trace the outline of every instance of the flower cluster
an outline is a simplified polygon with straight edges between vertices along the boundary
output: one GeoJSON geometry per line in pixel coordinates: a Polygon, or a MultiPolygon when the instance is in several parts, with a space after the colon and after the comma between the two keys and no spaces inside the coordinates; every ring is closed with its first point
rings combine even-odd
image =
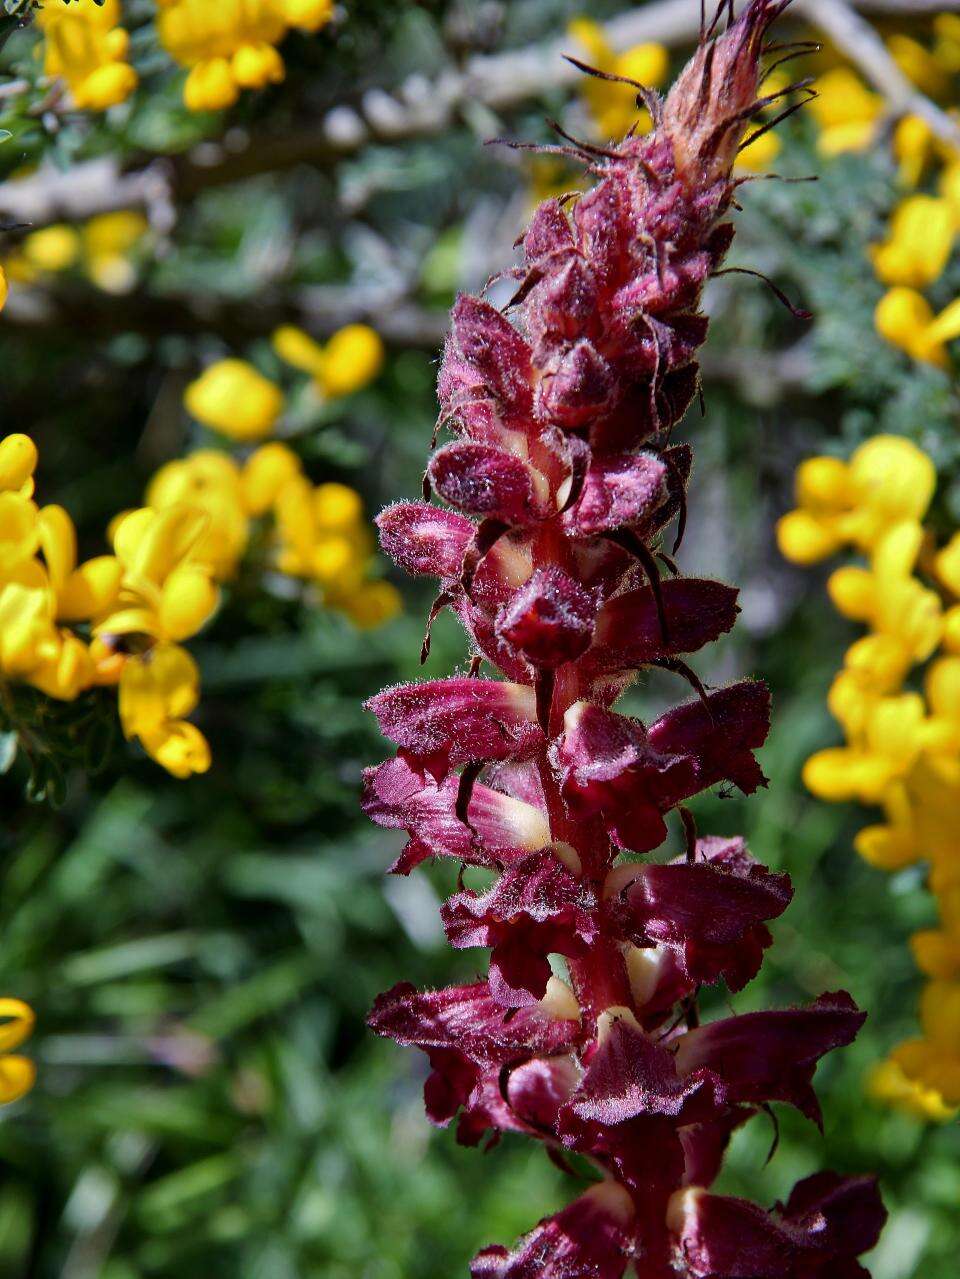
{"type": "Polygon", "coordinates": [[[129,35],[120,24],[122,16],[120,0],[52,0],[36,10],[36,20],[44,36],[43,63],[45,75],[64,80],[75,108],[101,111],[125,101],[137,88],[138,76],[128,61],[129,35]]]}
{"type": "Polygon", "coordinates": [[[58,223],[31,233],[4,259],[3,265],[10,280],[25,286],[41,281],[49,275],[79,269],[99,288],[108,293],[120,294],[129,291],[137,281],[137,271],[135,257],[149,231],[149,223],[143,214],[129,209],[98,215],[79,227],[58,223]]]}
{"type": "MultiPolygon", "coordinates": [[[[952,255],[960,225],[960,153],[937,138],[925,119],[909,114],[898,121],[892,133],[891,146],[903,194],[892,213],[885,237],[870,248],[870,256],[877,279],[886,288],[875,310],[875,326],[882,337],[918,361],[949,368],[948,343],[960,336],[960,301],[951,301],[937,313],[925,293],[940,281],[952,255]]],[[[851,69],[841,66],[826,73],[817,80],[818,98],[810,106],[821,127],[818,145],[824,154],[865,149],[878,139],[885,110],[883,99],[866,88],[851,69]]],[[[956,76],[960,68],[960,16],[947,13],[934,17],[930,48],[913,37],[902,33],[889,36],[887,47],[903,73],[923,91],[951,105],[957,101],[956,76]]]]}
{"type": "Polygon", "coordinates": [[[777,1100],[820,1122],[811,1080],[821,1055],[852,1040],[864,1018],[846,992],[823,995],[804,1008],[734,1015],[700,1025],[697,994],[703,984],[739,990],[756,974],[771,938],[767,925],[791,900],[790,881],[754,860],[739,837],[698,837],[686,800],[722,781],[750,794],[766,783],[754,753],[768,734],[769,698],[764,684],[746,679],[708,692],[685,659],[733,627],[738,593],[720,582],[682,576],[661,541],[675,519],[682,535],[691,449],[669,438],[698,388],[696,353],[707,332],[700,294],[731,243],[732,166],[748,122],[767,104],[757,96],[762,37],[783,4],[754,0],[722,36],[709,31],[665,101],[646,93],[654,129],[584,159],[598,182],[567,210],[557,199],[540,204],[525,235],[512,321],[482,297],[459,297],[439,377],[440,420],[456,437],[433,453],[424,483],[446,503],[398,502],[378,517],[384,547],[404,569],[441,580],[436,606],[454,609],[475,647],[469,674],[387,689],[369,704],[399,754],[366,774],[365,808],[376,822],[410,836],[392,871],[405,874],[430,857],[450,857],[472,875],[442,906],[443,925],[453,947],[492,949],[486,978],[428,993],[403,982],[379,998],[370,1017],[375,1031],[426,1052],[432,1069],[424,1089],[428,1116],[442,1126],[458,1116],[458,1138],[469,1145],[513,1131],[541,1140],[557,1162],[574,1152],[599,1180],[561,1212],[544,1220],[514,1249],[488,1247],[472,1262],[474,1279],[619,1279],[631,1265],[650,1277],[796,1279],[865,1274],[854,1258],[874,1244],[884,1215],[872,1178],[815,1174],[772,1210],[710,1191],[732,1131],[777,1100]],[[646,725],[611,708],[638,673],[653,666],[687,676],[698,695],[646,725]],[[671,813],[680,816],[687,848],[674,860],[638,859],[665,844],[671,813]],[[480,677],[484,660],[504,678],[480,677]]]}
{"type": "Polygon", "coordinates": [[[860,831],[854,846],[870,864],[893,872],[921,860],[930,864],[930,885],[940,907],[941,927],[914,935],[912,950],[929,983],[922,999],[923,1036],[900,1046],[872,1077],[875,1094],[932,1118],[949,1118],[960,1104],[960,868],[956,853],[955,827],[960,797],[960,533],[940,548],[922,524],[935,489],[936,474],[930,458],[903,437],[877,436],[858,448],[848,463],[834,457],[814,457],[803,463],[797,472],[797,508],[782,519],[777,532],[782,552],[795,563],[812,564],[848,546],[862,554],[866,563],[838,568],[827,583],[833,604],[845,616],[866,626],[867,633],[851,645],[828,696],[829,707],[843,729],[846,745],[817,752],[804,767],[807,788],[823,800],[883,806],[885,821],[860,831]],[[906,687],[912,671],[927,662],[922,693],[906,687]]]}
{"type": "Polygon", "coordinates": [[[33,1087],[36,1075],[35,1067],[32,1061],[13,1052],[30,1036],[35,1024],[34,1011],[25,1003],[15,998],[1,997],[0,1002],[0,1105],[8,1104],[19,1099],[33,1087]]]}
{"type": "MultiPolygon", "coordinates": [[[[184,103],[192,111],[215,111],[234,105],[243,89],[258,89],[284,80],[284,61],[277,47],[291,29],[315,33],[334,17],[332,0],[156,0],[157,40],[176,63],[188,69],[184,89],[184,103]]],[[[74,108],[101,111],[127,100],[138,85],[138,75],[128,60],[130,37],[122,25],[121,0],[49,0],[36,10],[36,19],[43,36],[43,67],[45,75],[64,80],[74,108]]]]}
{"type": "Polygon", "coordinates": [[[242,89],[258,89],[284,80],[285,65],[277,47],[292,27],[307,32],[319,31],[333,16],[333,0],[218,0],[215,5],[206,0],[157,0],[159,11],[157,21],[159,41],[177,63],[190,69],[184,87],[184,102],[191,111],[217,111],[235,104],[242,89]]]}
{"type": "MultiPolygon", "coordinates": [[[[119,514],[109,530],[113,553],[78,564],[76,531],[62,506],[39,507],[32,501],[37,450],[27,436],[13,434],[0,443],[0,681],[26,682],[50,697],[70,701],[97,685],[117,685],[120,722],[126,737],[139,740],[149,755],[175,776],[185,777],[210,767],[210,751],[204,736],[187,718],[199,702],[199,671],[184,643],[200,631],[218,608],[221,585],[235,579],[256,530],[262,566],[313,585],[325,607],[342,612],[361,628],[378,626],[399,611],[399,595],[389,583],[369,577],[373,546],[359,494],[341,483],[310,483],[294,450],[279,441],[267,442],[240,461],[219,449],[201,449],[161,467],[149,484],[143,508],[119,514]]],[[[197,417],[238,440],[257,439],[271,430],[284,405],[281,390],[243,361],[224,361],[208,369],[186,392],[186,404],[197,417]]],[[[356,342],[346,330],[321,351],[328,385],[351,389],[371,373],[370,338],[362,341],[361,359],[349,361],[356,342]]]]}

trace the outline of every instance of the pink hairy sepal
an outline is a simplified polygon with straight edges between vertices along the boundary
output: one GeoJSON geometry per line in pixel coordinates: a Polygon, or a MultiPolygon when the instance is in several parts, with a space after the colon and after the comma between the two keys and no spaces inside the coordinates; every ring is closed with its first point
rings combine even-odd
{"type": "Polygon", "coordinates": [[[863,1279],[856,1257],[875,1242],[884,1214],[873,1180],[818,1174],[772,1210],[709,1192],[733,1130],[776,1101],[821,1122],[812,1080],[820,1057],[852,1040],[864,1018],[846,992],[825,995],[802,1008],[755,1012],[699,1024],[698,990],[715,983],[737,992],[756,974],[792,892],[790,880],[755,861],[740,838],[699,838],[685,802],[718,783],[751,794],[767,783],[757,755],[770,729],[770,694],[755,680],[707,689],[686,661],[731,630],[740,611],[733,585],[683,575],[671,556],[683,537],[692,451],[669,440],[700,385],[696,355],[708,332],[700,297],[733,241],[733,161],[759,101],[761,44],[784,0],[752,0],[722,36],[709,33],[663,104],[651,95],[652,132],[581,153],[597,183],[573,203],[541,203],[524,235],[515,296],[504,312],[478,296],[456,299],[438,381],[440,422],[453,436],[432,453],[424,478],[424,500],[390,505],[378,518],[383,548],[404,570],[440,583],[430,618],[449,606],[468,632],[473,661],[458,675],[386,689],[367,704],[399,753],[365,775],[364,808],[374,821],[409,838],[390,870],[405,875],[426,859],[453,859],[461,873],[440,914],[452,947],[490,950],[487,976],[470,985],[423,993],[403,982],[375,1003],[371,1027],[428,1055],[425,1109],[437,1125],[457,1120],[457,1139],[471,1146],[516,1131],[590,1164],[602,1181],[509,1248],[487,1247],[473,1261],[473,1279],[619,1279],[632,1266],[649,1279],[863,1279]],[[646,725],[612,708],[632,680],[653,666],[687,680],[693,694],[646,725]],[[658,852],[671,824],[682,826],[684,851],[671,860],[658,852]],[[484,660],[499,678],[479,677],[484,660]]]}

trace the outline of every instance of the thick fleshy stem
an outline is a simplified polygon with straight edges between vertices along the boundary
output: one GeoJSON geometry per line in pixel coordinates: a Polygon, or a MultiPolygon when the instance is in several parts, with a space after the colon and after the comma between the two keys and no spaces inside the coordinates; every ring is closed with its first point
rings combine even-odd
{"type": "Polygon", "coordinates": [[[854,1258],[877,1238],[884,1214],[872,1179],[815,1175],[771,1211],[709,1192],[731,1132],[774,1100],[790,1103],[819,1123],[811,1079],[820,1056],[854,1038],[863,1018],[846,992],[824,995],[806,1008],[734,1016],[699,1025],[699,987],[720,982],[738,991],[755,975],[771,938],[766,926],[791,900],[790,882],[755,862],[740,839],[698,837],[685,800],[720,782],[751,793],[766,782],[753,753],[768,733],[769,697],[763,684],[748,680],[707,691],[685,659],[730,629],[738,613],[735,590],[723,583],[658,572],[662,536],[685,517],[691,450],[670,437],[698,388],[697,349],[707,335],[700,297],[732,241],[733,163],[750,122],[768,103],[758,92],[763,35],[783,3],[753,0],[721,36],[711,27],[665,102],[641,93],[655,123],[652,133],[600,148],[566,140],[598,180],[575,204],[542,203],[528,228],[510,317],[477,296],[457,299],[439,380],[441,420],[457,437],[432,454],[424,484],[453,510],[418,501],[392,505],[378,519],[384,547],[406,570],[440,579],[437,606],[455,609],[478,655],[505,678],[460,676],[388,689],[369,703],[399,754],[366,775],[365,810],[381,825],[407,830],[410,839],[392,871],[404,874],[434,855],[461,862],[461,882],[441,913],[452,946],[491,948],[488,977],[471,985],[421,993],[403,983],[379,998],[370,1019],[375,1030],[428,1053],[427,1112],[440,1125],[459,1115],[458,1138],[469,1145],[510,1130],[534,1136],[562,1164],[566,1151],[583,1155],[601,1180],[560,1213],[541,1222],[514,1252],[488,1247],[472,1263],[475,1279],[618,1279],[630,1265],[642,1277],[812,1279],[863,1274],[854,1258]],[[645,725],[610,709],[637,673],[656,665],[690,680],[697,696],[645,725]],[[616,861],[623,850],[644,855],[662,846],[673,811],[680,815],[687,849],[675,861],[616,861]],[[485,889],[463,887],[463,866],[494,872],[485,889]]]}

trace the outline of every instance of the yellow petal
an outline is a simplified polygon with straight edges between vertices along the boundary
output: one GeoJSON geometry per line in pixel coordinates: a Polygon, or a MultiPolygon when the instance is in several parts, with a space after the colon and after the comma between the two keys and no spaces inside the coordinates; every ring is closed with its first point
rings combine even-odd
{"type": "Polygon", "coordinates": [[[230,107],[238,100],[239,90],[229,61],[222,57],[216,57],[199,63],[192,68],[184,84],[184,101],[189,110],[197,112],[216,111],[230,107]]]}
{"type": "Polygon", "coordinates": [[[272,442],[257,449],[246,462],[240,477],[243,499],[246,509],[251,515],[258,516],[265,514],[275,503],[282,489],[288,482],[301,474],[301,465],[296,455],[286,446],[278,442],[272,442]]]}
{"type": "Polygon", "coordinates": [[[319,380],[327,396],[335,398],[352,394],[366,385],[378,375],[383,364],[385,355],[383,343],[378,334],[366,324],[352,324],[341,329],[331,337],[325,348],[323,366],[319,380]]]}
{"type": "Polygon", "coordinates": [[[324,350],[318,343],[302,330],[294,326],[286,325],[277,329],[273,336],[273,346],[280,358],[294,367],[309,374],[317,380],[322,376],[325,362],[324,350]]]}
{"type": "Polygon", "coordinates": [[[32,479],[38,460],[38,452],[33,442],[28,436],[21,434],[10,434],[0,441],[0,492],[12,491],[28,498],[32,495],[32,479]],[[29,484],[29,491],[24,493],[23,489],[29,484]]]}
{"type": "Polygon", "coordinates": [[[396,588],[390,583],[383,581],[367,582],[345,601],[344,610],[357,627],[361,629],[372,629],[384,624],[400,613],[402,609],[402,598],[396,588]]]}
{"type": "Polygon", "coordinates": [[[122,573],[122,566],[117,558],[105,555],[94,558],[83,563],[70,575],[58,593],[58,607],[57,616],[59,621],[88,621],[98,617],[114,607],[119,591],[122,573]]]}
{"type": "Polygon", "coordinates": [[[876,587],[874,575],[866,570],[847,565],[834,571],[828,580],[827,586],[830,597],[836,609],[844,616],[854,620],[868,621],[876,607],[876,587]]]}
{"type": "Polygon", "coordinates": [[[238,359],[224,359],[212,365],[187,388],[184,399],[188,411],[202,423],[235,440],[248,441],[261,438],[272,431],[283,409],[283,395],[279,388],[246,362],[238,359]]]}
{"type": "Polygon", "coordinates": [[[176,645],[162,643],[140,657],[127,659],[119,685],[119,711],[125,735],[142,737],[163,727],[168,721],[186,716],[195,708],[199,698],[199,671],[194,660],[186,650],[176,645]]]}
{"type": "Polygon", "coordinates": [[[36,1078],[36,1069],[34,1063],[26,1058],[15,1056],[2,1056],[0,1060],[0,1104],[10,1104],[20,1099],[34,1086],[36,1078]]]}
{"type": "Polygon", "coordinates": [[[805,510],[796,510],[788,513],[779,520],[776,527],[777,544],[784,558],[801,565],[811,565],[835,553],[844,542],[834,529],[805,510]]]}
{"type": "Polygon", "coordinates": [[[18,1047],[32,1034],[36,1020],[34,1010],[23,1001],[10,997],[2,997],[0,1001],[0,1053],[8,1052],[18,1047]]]}
{"type": "Polygon", "coordinates": [[[48,505],[40,509],[38,520],[40,545],[53,587],[59,591],[76,566],[77,543],[75,530],[72,519],[63,507],[56,505],[48,505]]]}
{"type": "Polygon", "coordinates": [[[28,263],[40,271],[57,272],[67,270],[77,261],[80,250],[80,239],[76,230],[69,226],[59,224],[44,228],[27,236],[22,245],[22,252],[28,263]]]}
{"type": "Polygon", "coordinates": [[[209,770],[211,763],[211,755],[209,745],[201,732],[191,723],[184,721],[174,721],[140,737],[147,754],[175,777],[184,780],[195,774],[202,774],[209,770]]]}
{"type": "Polygon", "coordinates": [[[205,569],[189,566],[184,566],[173,571],[168,577],[162,592],[159,614],[160,627],[165,636],[173,640],[183,640],[196,634],[208,620],[217,607],[220,593],[205,569]]]}
{"type": "Polygon", "coordinates": [[[243,45],[234,53],[231,64],[232,75],[236,83],[242,88],[259,89],[271,83],[281,83],[286,73],[282,57],[272,45],[265,43],[243,45]]]}

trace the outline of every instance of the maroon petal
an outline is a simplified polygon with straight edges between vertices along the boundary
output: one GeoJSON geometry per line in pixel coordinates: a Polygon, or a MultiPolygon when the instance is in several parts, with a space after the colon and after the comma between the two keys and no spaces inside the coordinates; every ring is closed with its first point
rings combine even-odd
{"type": "Polygon", "coordinates": [[[629,1195],[611,1182],[592,1188],[557,1215],[545,1219],[525,1237],[513,1253],[499,1246],[487,1248],[476,1257],[471,1266],[471,1279],[620,1279],[628,1262],[633,1207],[629,1195]]]}
{"type": "Polygon", "coordinates": [[[611,1027],[594,1054],[581,1084],[566,1107],[566,1113],[580,1121],[604,1126],[621,1124],[639,1116],[695,1117],[695,1109],[707,1115],[716,1103],[713,1086],[715,1081],[703,1076],[688,1080],[681,1079],[671,1052],[655,1042],[629,1021],[621,1019],[611,1027]]]}
{"type": "Polygon", "coordinates": [[[609,410],[615,401],[620,386],[608,362],[587,339],[579,339],[558,362],[556,369],[542,377],[537,388],[536,409],[539,420],[571,430],[580,427],[609,410]]]}
{"type": "Polygon", "coordinates": [[[428,476],[437,493],[447,502],[470,514],[481,517],[492,517],[514,526],[525,526],[543,519],[547,513],[548,490],[544,477],[514,454],[488,444],[472,442],[455,442],[444,447],[434,454],[428,468],[428,476]]]}
{"type": "Polygon", "coordinates": [[[368,1023],[374,1031],[404,1045],[428,1049],[456,1050],[467,1060],[479,1066],[502,1066],[537,1055],[548,1055],[562,1051],[575,1042],[580,1030],[578,1022],[553,1018],[537,1005],[509,1013],[491,997],[487,983],[480,982],[470,985],[449,987],[436,991],[418,992],[410,983],[400,983],[376,999],[368,1023]]]}
{"type": "Polygon", "coordinates": [[[636,944],[667,943],[677,948],[683,972],[695,983],[711,983],[723,976],[733,990],[740,989],[759,967],[763,949],[770,944],[770,935],[763,922],[781,915],[793,895],[788,876],[771,874],[745,852],[742,840],[726,841],[699,841],[695,863],[679,861],[666,865],[649,864],[638,868],[635,876],[619,896],[612,910],[627,938],[636,944]]]}
{"type": "Polygon", "coordinates": [[[543,998],[551,970],[546,956],[551,953],[576,954],[597,938],[599,923],[595,913],[597,901],[587,884],[575,879],[550,851],[531,854],[506,871],[485,895],[463,890],[445,902],[441,913],[448,938],[456,948],[492,946],[490,985],[498,1001],[514,1008],[543,998]]]}
{"type": "Polygon", "coordinates": [[[540,202],[534,213],[524,237],[523,244],[525,260],[529,264],[541,263],[543,259],[562,256],[574,249],[572,230],[566,215],[556,198],[540,202]]]}
{"type": "Polygon", "coordinates": [[[785,1210],[779,1206],[770,1213],[744,1200],[691,1189],[677,1195],[670,1209],[670,1221],[686,1274],[699,1279],[849,1279],[862,1272],[853,1259],[874,1245],[886,1216],[873,1178],[843,1178],[824,1172],[797,1185],[785,1210]],[[807,1205],[803,1211],[790,1208],[795,1198],[807,1205]]]}
{"type": "Polygon", "coordinates": [[[530,401],[531,362],[529,348],[520,334],[503,314],[488,302],[471,295],[459,295],[452,312],[452,343],[459,354],[477,373],[481,381],[505,403],[519,408],[530,401]]]}
{"type": "Polygon", "coordinates": [[[530,687],[508,682],[465,677],[455,677],[399,686],[385,690],[368,701],[365,706],[377,716],[381,732],[402,747],[420,756],[446,755],[451,767],[473,762],[529,757],[543,742],[543,734],[536,722],[535,694],[530,687]]]}
{"type": "Polygon", "coordinates": [[[679,1132],[684,1154],[684,1184],[708,1188],[719,1174],[731,1134],[757,1112],[751,1107],[731,1107],[716,1118],[703,1122],[683,1127],[679,1132]]]}
{"type": "Polygon", "coordinates": [[[583,661],[598,670],[636,668],[660,658],[695,652],[732,628],[738,613],[736,589],[719,582],[692,578],[666,579],[660,586],[668,632],[664,639],[653,590],[646,587],[627,592],[609,601],[599,615],[594,645],[583,661]]]}
{"type": "Polygon", "coordinates": [[[363,809],[372,820],[387,828],[407,830],[412,839],[391,870],[395,873],[406,874],[422,861],[433,856],[449,856],[471,865],[509,864],[530,851],[549,844],[549,828],[542,813],[533,806],[479,784],[474,786],[467,814],[473,831],[456,817],[459,778],[451,774],[438,783],[431,771],[403,753],[364,773],[363,809]]]}
{"type": "Polygon", "coordinates": [[[563,736],[552,746],[551,757],[560,774],[563,797],[579,816],[599,813],[617,844],[643,852],[660,844],[667,834],[662,813],[672,806],[676,796],[688,794],[695,788],[696,763],[684,755],[659,751],[652,747],[643,725],[586,702],[578,702],[566,712],[563,736]]]}
{"type": "Polygon", "coordinates": [[[769,731],[770,715],[770,695],[766,685],[759,681],[745,680],[709,694],[705,703],[701,700],[691,701],[667,713],[650,726],[648,737],[651,745],[661,752],[692,755],[697,761],[696,785],[689,794],[694,794],[722,780],[730,780],[748,795],[767,782],[752,752],[763,744],[769,731]]]}
{"type": "Polygon", "coordinates": [[[820,1108],[810,1083],[820,1057],[832,1050],[852,1043],[865,1018],[846,991],[832,994],[825,994],[806,1007],[748,1013],[719,1020],[685,1033],[673,1045],[677,1072],[685,1078],[706,1070],[724,1080],[727,1100],[733,1103],[758,1103],[775,1100],[790,1103],[819,1125],[820,1108]]]}
{"type": "Polygon", "coordinates": [[[384,509],[376,519],[382,548],[399,566],[412,575],[423,575],[441,578],[459,578],[464,556],[476,533],[476,526],[467,518],[424,502],[398,502],[384,509]]]}
{"type": "Polygon", "coordinates": [[[548,1058],[533,1058],[512,1070],[509,1075],[506,1091],[511,1108],[521,1120],[541,1131],[555,1129],[559,1111],[579,1083],[582,1072],[573,1056],[556,1056],[548,1058]]]}
{"type": "Polygon", "coordinates": [[[589,536],[647,520],[664,501],[669,467],[652,452],[596,457],[589,467],[580,498],[564,517],[564,525],[572,535],[589,536]]]}
{"type": "Polygon", "coordinates": [[[534,666],[552,668],[579,657],[591,644],[597,608],[596,598],[559,568],[537,569],[500,611],[496,623],[496,633],[534,666]]]}

